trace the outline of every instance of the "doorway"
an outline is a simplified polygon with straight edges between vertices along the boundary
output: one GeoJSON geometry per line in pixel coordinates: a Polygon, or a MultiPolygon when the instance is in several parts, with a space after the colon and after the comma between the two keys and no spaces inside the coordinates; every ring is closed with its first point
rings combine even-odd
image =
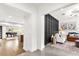
{"type": "Polygon", "coordinates": [[[12,55],[16,55],[24,52],[23,47],[24,33],[24,26],[23,28],[24,25],[19,23],[11,22],[0,22],[0,55],[7,56],[5,55],[10,55],[8,56],[12,55]]]}

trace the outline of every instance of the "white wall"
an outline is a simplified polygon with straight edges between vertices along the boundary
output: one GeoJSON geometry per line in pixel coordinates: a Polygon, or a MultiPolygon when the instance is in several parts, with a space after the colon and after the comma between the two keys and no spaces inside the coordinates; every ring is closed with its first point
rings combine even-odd
{"type": "Polygon", "coordinates": [[[2,39],[6,38],[6,26],[2,26],[2,39]]]}
{"type": "MultiPolygon", "coordinates": [[[[76,23],[76,29],[71,31],[69,30],[70,31],[65,31],[66,33],[69,32],[74,32],[72,31],[77,32],[79,33],[79,17],[73,17],[71,18],[67,18],[58,22],[60,23],[58,24],[68,22],[69,23],[73,22],[76,23]]],[[[62,17],[61,16],[61,18],[62,18],[62,17]]]]}

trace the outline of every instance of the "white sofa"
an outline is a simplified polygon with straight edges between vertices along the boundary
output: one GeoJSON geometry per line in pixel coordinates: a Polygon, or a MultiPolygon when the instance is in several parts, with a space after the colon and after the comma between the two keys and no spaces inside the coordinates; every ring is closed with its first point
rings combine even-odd
{"type": "Polygon", "coordinates": [[[64,32],[58,32],[60,33],[56,33],[55,36],[56,42],[63,43],[66,41],[66,36],[64,32]]]}

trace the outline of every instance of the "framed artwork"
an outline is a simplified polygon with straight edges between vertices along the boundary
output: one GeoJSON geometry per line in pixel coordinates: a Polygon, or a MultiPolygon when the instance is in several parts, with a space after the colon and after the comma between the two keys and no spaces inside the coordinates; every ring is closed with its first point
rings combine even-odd
{"type": "Polygon", "coordinates": [[[76,22],[64,22],[66,23],[61,23],[60,26],[61,29],[64,30],[75,30],[76,28],[76,22]]]}
{"type": "Polygon", "coordinates": [[[62,30],[67,30],[67,23],[61,23],[60,27],[61,27],[62,30]]]}

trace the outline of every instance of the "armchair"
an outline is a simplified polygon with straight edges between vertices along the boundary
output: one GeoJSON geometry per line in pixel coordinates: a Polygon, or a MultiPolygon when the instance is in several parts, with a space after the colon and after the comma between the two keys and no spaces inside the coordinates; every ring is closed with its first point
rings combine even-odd
{"type": "Polygon", "coordinates": [[[63,43],[66,41],[66,36],[64,32],[58,32],[60,33],[56,33],[55,36],[56,42],[63,43]]]}

